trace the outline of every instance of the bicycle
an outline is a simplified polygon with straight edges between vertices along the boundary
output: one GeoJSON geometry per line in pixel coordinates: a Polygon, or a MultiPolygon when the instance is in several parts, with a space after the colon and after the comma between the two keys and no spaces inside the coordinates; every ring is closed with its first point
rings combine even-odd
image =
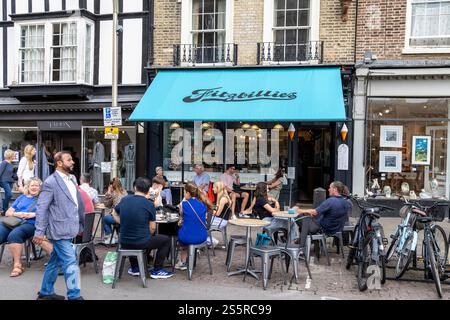
{"type": "Polygon", "coordinates": [[[397,227],[394,233],[390,236],[392,240],[385,257],[385,264],[388,264],[393,257],[397,257],[397,261],[395,269],[395,276],[397,280],[402,276],[407,269],[411,260],[411,256],[416,250],[418,235],[416,223],[417,216],[421,212],[416,210],[413,202],[409,202],[406,198],[402,197],[407,208],[402,221],[397,227]]]}
{"type": "MultiPolygon", "coordinates": [[[[423,225],[424,237],[422,247],[422,257],[424,265],[424,275],[425,279],[431,278],[434,280],[437,292],[439,297],[442,298],[442,290],[441,281],[448,276],[445,273],[449,246],[445,232],[439,225],[435,224],[435,219],[431,213],[432,209],[439,206],[447,206],[447,203],[435,202],[430,206],[424,206],[417,202],[413,206],[412,210],[417,214],[416,223],[422,223],[423,225]]],[[[411,260],[411,255],[410,255],[405,268],[406,270],[411,260]]]]}
{"type": "Polygon", "coordinates": [[[367,290],[368,270],[369,266],[374,265],[381,269],[380,276],[380,283],[384,284],[386,280],[386,273],[384,253],[385,244],[387,244],[387,239],[384,238],[384,233],[383,228],[378,221],[381,212],[385,210],[393,211],[394,209],[390,207],[380,205],[372,206],[368,206],[366,198],[363,198],[362,201],[366,202],[366,206],[361,204],[361,199],[355,196],[350,196],[357,204],[361,210],[361,214],[354,230],[354,238],[350,246],[350,251],[347,260],[346,269],[349,270],[355,259],[358,266],[357,273],[357,277],[358,287],[361,292],[367,290]]]}

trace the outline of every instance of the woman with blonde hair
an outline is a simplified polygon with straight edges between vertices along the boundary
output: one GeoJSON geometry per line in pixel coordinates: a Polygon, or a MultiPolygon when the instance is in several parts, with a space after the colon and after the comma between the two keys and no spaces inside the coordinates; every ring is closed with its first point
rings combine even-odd
{"type": "Polygon", "coordinates": [[[7,149],[4,153],[4,159],[0,165],[0,185],[4,190],[4,197],[2,207],[4,213],[8,208],[10,199],[12,198],[12,188],[14,181],[13,174],[14,176],[14,169],[11,163],[14,158],[14,151],[7,149]]]}
{"type": "Polygon", "coordinates": [[[36,162],[33,159],[36,153],[36,148],[32,145],[27,145],[24,150],[24,155],[19,162],[17,174],[18,178],[18,183],[19,189],[22,193],[24,184],[29,180],[35,176],[34,171],[36,162]]]}
{"type": "MultiPolygon", "coordinates": [[[[10,251],[13,258],[13,269],[10,275],[12,277],[20,276],[24,270],[21,263],[22,244],[28,239],[33,237],[35,230],[36,205],[42,182],[39,178],[32,177],[25,184],[23,194],[18,197],[12,205],[6,212],[6,217],[15,217],[20,219],[20,224],[12,229],[1,223],[0,224],[0,244],[7,242],[10,251]]],[[[41,246],[48,253],[52,251],[52,246],[50,242],[44,241],[41,246]]]]}
{"type": "Polygon", "coordinates": [[[211,227],[222,228],[226,227],[228,221],[230,217],[232,201],[226,189],[225,185],[222,181],[218,181],[214,183],[213,190],[216,195],[216,210],[213,211],[214,215],[211,222],[211,227]]]}

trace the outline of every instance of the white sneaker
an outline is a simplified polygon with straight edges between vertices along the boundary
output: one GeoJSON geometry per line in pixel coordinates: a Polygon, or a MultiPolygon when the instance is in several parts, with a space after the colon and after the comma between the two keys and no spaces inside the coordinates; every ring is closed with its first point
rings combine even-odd
{"type": "Polygon", "coordinates": [[[114,244],[118,243],[116,242],[116,238],[114,236],[111,241],[111,235],[107,235],[109,236],[105,236],[103,242],[103,244],[107,245],[112,244],[110,245],[114,244]]]}
{"type": "Polygon", "coordinates": [[[214,248],[218,245],[219,241],[219,240],[213,237],[212,240],[213,238],[213,246],[214,248]]]}
{"type": "Polygon", "coordinates": [[[185,271],[183,270],[187,270],[187,265],[184,261],[184,263],[180,261],[178,261],[174,267],[175,269],[185,271]]]}

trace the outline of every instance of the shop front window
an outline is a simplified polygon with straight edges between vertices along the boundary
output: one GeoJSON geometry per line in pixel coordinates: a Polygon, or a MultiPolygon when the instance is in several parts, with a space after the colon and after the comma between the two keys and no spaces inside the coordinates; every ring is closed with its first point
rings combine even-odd
{"type": "MultiPolygon", "coordinates": [[[[111,140],[104,138],[104,127],[83,127],[83,152],[82,171],[91,174],[92,186],[98,190],[101,194],[105,193],[111,179],[111,140]]],[[[132,191],[135,178],[136,148],[136,133],[134,127],[119,127],[118,151],[117,168],[117,174],[124,188],[128,191],[132,191]]]]}
{"type": "Polygon", "coordinates": [[[375,178],[378,182],[382,192],[420,198],[449,198],[448,180],[449,172],[449,148],[448,144],[449,114],[450,99],[440,98],[427,99],[407,98],[370,98],[369,103],[367,142],[367,173],[366,178],[367,186],[370,190],[375,178]]]}
{"type": "Polygon", "coordinates": [[[169,181],[188,181],[194,178],[193,166],[199,162],[205,167],[205,171],[210,175],[212,182],[218,181],[225,170],[227,164],[233,164],[241,173],[241,183],[255,183],[272,179],[276,170],[281,166],[285,166],[288,152],[287,124],[283,125],[270,122],[265,123],[217,122],[164,122],[163,165],[165,174],[169,181]]]}

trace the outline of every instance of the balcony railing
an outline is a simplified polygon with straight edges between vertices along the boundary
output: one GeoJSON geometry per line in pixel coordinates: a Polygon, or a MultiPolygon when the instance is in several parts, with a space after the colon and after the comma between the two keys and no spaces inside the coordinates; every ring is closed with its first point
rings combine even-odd
{"type": "Polygon", "coordinates": [[[184,65],[209,64],[224,64],[237,65],[238,57],[238,48],[237,44],[231,43],[223,43],[225,44],[213,45],[180,44],[174,45],[173,56],[173,64],[176,66],[184,65]]]}
{"type": "Polygon", "coordinates": [[[305,63],[312,62],[321,64],[323,61],[323,49],[324,41],[312,41],[305,43],[283,43],[263,42],[257,44],[257,64],[269,63],[292,62],[305,63]]]}

